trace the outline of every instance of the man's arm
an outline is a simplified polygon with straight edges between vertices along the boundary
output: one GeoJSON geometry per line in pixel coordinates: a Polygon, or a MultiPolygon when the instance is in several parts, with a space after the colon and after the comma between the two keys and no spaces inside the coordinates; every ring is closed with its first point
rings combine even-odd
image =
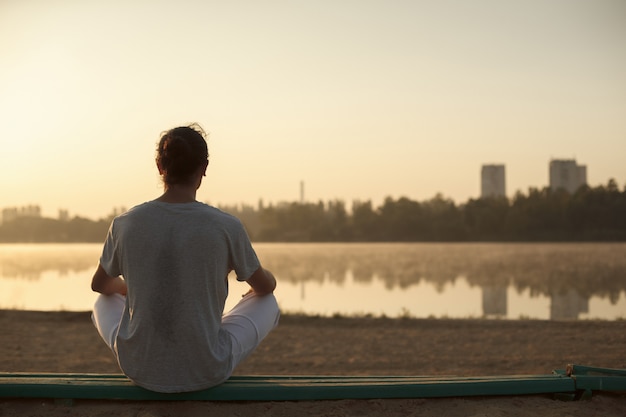
{"type": "Polygon", "coordinates": [[[116,277],[112,277],[107,274],[103,267],[99,264],[97,269],[92,279],[91,287],[93,291],[106,295],[111,295],[117,293],[125,296],[127,292],[127,284],[120,276],[116,277]]]}
{"type": "Polygon", "coordinates": [[[252,275],[247,281],[251,287],[251,291],[259,295],[265,295],[273,293],[273,292],[276,287],[276,280],[274,276],[271,272],[267,270],[260,266],[252,275]]]}

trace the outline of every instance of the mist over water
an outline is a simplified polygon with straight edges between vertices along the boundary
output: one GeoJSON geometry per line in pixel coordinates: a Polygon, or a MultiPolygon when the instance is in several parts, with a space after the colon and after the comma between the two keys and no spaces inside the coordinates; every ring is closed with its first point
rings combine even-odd
{"type": "MultiPolygon", "coordinates": [[[[264,243],[254,245],[263,265],[274,272],[280,282],[276,294],[283,312],[316,315],[355,315],[468,318],[473,317],[559,319],[576,319],[597,318],[611,320],[626,318],[626,243],[538,243],[528,244],[460,243],[300,244],[292,243],[278,244],[264,243]]],[[[90,281],[101,251],[101,244],[25,244],[21,245],[0,245],[0,308],[38,310],[90,310],[96,295],[90,291],[90,281]]],[[[227,308],[235,304],[247,286],[232,279],[227,308]]]]}

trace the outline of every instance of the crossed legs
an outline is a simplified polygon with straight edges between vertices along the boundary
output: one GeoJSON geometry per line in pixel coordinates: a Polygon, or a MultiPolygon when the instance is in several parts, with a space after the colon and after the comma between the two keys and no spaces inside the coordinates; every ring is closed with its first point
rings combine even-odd
{"type": "MultiPolygon", "coordinates": [[[[253,352],[260,343],[278,323],[280,314],[276,299],[273,294],[262,296],[250,293],[241,299],[237,305],[222,317],[222,328],[230,334],[232,342],[232,373],[235,367],[253,352]]],[[[107,296],[101,295],[97,298],[92,315],[92,320],[99,334],[112,351],[116,354],[114,347],[121,319],[124,311],[126,298],[118,294],[107,296]]]]}

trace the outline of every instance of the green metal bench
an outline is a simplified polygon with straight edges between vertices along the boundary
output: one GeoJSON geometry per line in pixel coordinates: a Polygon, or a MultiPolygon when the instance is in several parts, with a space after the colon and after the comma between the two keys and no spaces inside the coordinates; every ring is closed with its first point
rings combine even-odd
{"type": "Polygon", "coordinates": [[[568,365],[565,370],[555,371],[558,374],[563,374],[572,378],[575,382],[577,390],[582,398],[590,398],[593,391],[609,391],[626,392],[626,369],[618,369],[591,367],[580,365],[568,365]]]}
{"type": "Polygon", "coordinates": [[[137,386],[122,374],[58,374],[0,373],[0,398],[106,399],[137,400],[202,400],[225,401],[278,401],[356,399],[421,398],[511,395],[552,394],[565,399],[574,399],[581,390],[589,395],[592,390],[626,391],[626,371],[570,366],[567,370],[556,371],[549,375],[524,375],[479,377],[431,376],[377,376],[373,377],[353,376],[234,376],[221,385],[201,391],[172,394],[157,393],[137,386]],[[599,369],[605,373],[597,376],[599,369]]]}

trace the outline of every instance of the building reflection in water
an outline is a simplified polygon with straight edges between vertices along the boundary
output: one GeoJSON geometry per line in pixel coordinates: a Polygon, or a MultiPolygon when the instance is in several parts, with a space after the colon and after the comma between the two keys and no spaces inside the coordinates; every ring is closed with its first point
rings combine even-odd
{"type": "Polygon", "coordinates": [[[574,320],[578,319],[580,314],[589,312],[589,299],[582,297],[575,289],[569,289],[564,293],[551,294],[550,318],[553,320],[574,320]]]}
{"type": "Polygon", "coordinates": [[[507,317],[507,288],[500,286],[484,286],[482,289],[482,301],[483,315],[486,317],[507,317]]]}
{"type": "MultiPolygon", "coordinates": [[[[553,293],[550,297],[550,320],[575,320],[579,319],[581,313],[589,313],[589,299],[582,296],[575,290],[570,288],[564,293],[553,293]]],[[[494,317],[496,318],[507,317],[507,287],[484,286],[482,289],[482,303],[483,315],[486,317],[494,317]]]]}

